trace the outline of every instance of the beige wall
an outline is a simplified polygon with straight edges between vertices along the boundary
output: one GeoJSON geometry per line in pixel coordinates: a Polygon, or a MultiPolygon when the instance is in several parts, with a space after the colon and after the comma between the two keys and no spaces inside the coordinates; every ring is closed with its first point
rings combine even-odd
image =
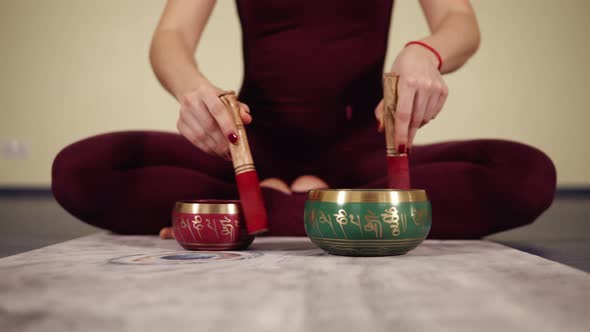
{"type": "MultiPolygon", "coordinates": [[[[51,161],[62,146],[87,136],[112,130],[145,129],[174,130],[177,105],[159,86],[150,71],[147,55],[150,38],[164,1],[126,0],[80,1],[68,0],[1,0],[0,8],[0,142],[16,139],[27,145],[29,150],[27,159],[13,160],[0,156],[0,186],[49,185],[51,161]]],[[[552,0],[474,0],[483,35],[482,49],[465,69],[446,77],[451,93],[443,114],[419,133],[418,141],[423,143],[451,139],[494,137],[522,141],[543,149],[552,157],[558,168],[560,185],[590,186],[588,147],[590,136],[586,128],[590,122],[587,87],[590,74],[590,45],[587,34],[590,29],[590,2],[583,0],[556,1],[552,0]]],[[[239,27],[233,1],[219,0],[197,56],[209,78],[223,88],[238,88],[242,75],[239,27]]],[[[394,17],[387,67],[405,41],[423,36],[428,30],[415,0],[399,0],[394,17]]]]}

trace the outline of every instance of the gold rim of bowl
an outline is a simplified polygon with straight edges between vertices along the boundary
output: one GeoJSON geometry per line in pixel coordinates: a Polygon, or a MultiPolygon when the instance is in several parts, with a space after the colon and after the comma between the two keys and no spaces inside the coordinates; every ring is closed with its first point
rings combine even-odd
{"type": "Polygon", "coordinates": [[[420,189],[400,190],[378,189],[319,189],[317,190],[311,190],[308,194],[307,201],[329,202],[342,204],[347,203],[355,203],[378,202],[389,203],[412,202],[420,202],[429,201],[425,190],[420,189]]]}
{"type": "Polygon", "coordinates": [[[174,211],[181,213],[202,214],[240,214],[240,202],[236,200],[188,200],[186,201],[179,201],[175,203],[174,211]]]}

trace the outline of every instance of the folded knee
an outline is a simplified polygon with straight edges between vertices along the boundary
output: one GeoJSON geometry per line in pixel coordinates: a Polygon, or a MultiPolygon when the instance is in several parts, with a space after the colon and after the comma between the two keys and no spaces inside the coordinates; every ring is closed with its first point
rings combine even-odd
{"type": "Polygon", "coordinates": [[[501,180],[504,186],[503,191],[505,196],[502,203],[512,208],[512,212],[520,224],[518,226],[531,223],[548,208],[550,207],[554,199],[556,188],[556,169],[551,159],[543,152],[535,148],[527,146],[521,145],[518,152],[518,157],[510,164],[510,168],[505,171],[510,174],[508,183],[501,180]]]}
{"type": "Polygon", "coordinates": [[[72,195],[70,195],[75,188],[76,181],[74,178],[76,173],[78,174],[74,156],[72,156],[69,148],[65,148],[59,152],[55,158],[52,165],[52,171],[51,186],[54,197],[64,208],[68,209],[72,204],[72,195]]]}
{"type": "Polygon", "coordinates": [[[68,147],[59,152],[53,161],[51,187],[53,195],[57,202],[67,211],[78,218],[87,221],[89,215],[94,215],[99,209],[99,201],[96,194],[97,187],[101,182],[105,181],[104,175],[97,171],[83,159],[84,158],[68,147]]]}

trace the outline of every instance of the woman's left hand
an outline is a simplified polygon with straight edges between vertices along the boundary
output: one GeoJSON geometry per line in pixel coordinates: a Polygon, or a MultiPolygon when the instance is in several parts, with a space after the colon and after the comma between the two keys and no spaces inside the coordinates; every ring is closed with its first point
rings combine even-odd
{"type": "MultiPolygon", "coordinates": [[[[403,153],[407,152],[413,144],[414,138],[418,129],[436,117],[441,110],[447,98],[448,89],[438,69],[438,59],[432,52],[422,46],[413,44],[403,48],[393,64],[391,71],[399,75],[397,87],[398,98],[395,117],[395,135],[394,140],[398,152],[403,153]]],[[[383,100],[375,110],[375,114],[380,124],[380,131],[382,130],[383,100]]]]}

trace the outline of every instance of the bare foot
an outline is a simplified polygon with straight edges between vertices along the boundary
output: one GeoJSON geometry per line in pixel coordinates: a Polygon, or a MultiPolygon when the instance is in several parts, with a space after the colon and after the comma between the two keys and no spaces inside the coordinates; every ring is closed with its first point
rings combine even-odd
{"type": "Polygon", "coordinates": [[[305,192],[316,189],[324,189],[329,188],[328,184],[318,177],[311,175],[302,175],[294,180],[291,186],[291,190],[294,192],[305,192]]]}
{"type": "Polygon", "coordinates": [[[163,228],[162,228],[159,234],[159,237],[162,239],[174,239],[174,235],[172,229],[172,227],[165,227],[163,228]]]}
{"type": "Polygon", "coordinates": [[[283,181],[277,178],[269,178],[260,182],[260,186],[277,190],[289,195],[292,193],[287,184],[283,181]]]}

